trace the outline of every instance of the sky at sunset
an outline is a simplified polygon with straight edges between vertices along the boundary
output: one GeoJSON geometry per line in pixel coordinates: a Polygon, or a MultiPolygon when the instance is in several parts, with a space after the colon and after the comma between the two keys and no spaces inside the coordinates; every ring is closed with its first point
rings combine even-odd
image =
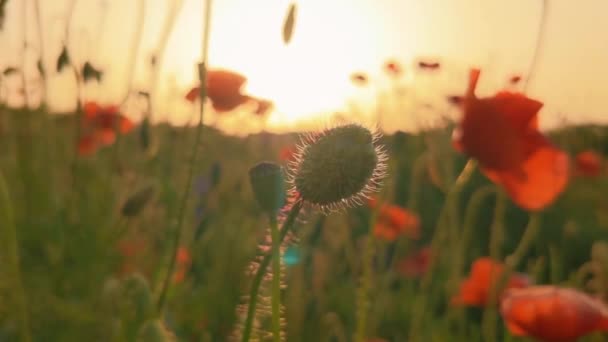
{"type": "MultiPolygon", "coordinates": [[[[213,2],[209,62],[211,67],[232,69],[248,77],[247,93],[275,101],[276,109],[265,122],[245,113],[217,117],[209,114],[205,121],[232,133],[245,134],[264,128],[273,131],[297,130],[326,121],[331,113],[338,111],[356,112],[361,118],[376,119],[374,99],[381,92],[385,103],[394,104],[397,99],[386,97],[393,85],[382,72],[382,63],[391,58],[405,65],[405,77],[398,86],[407,94],[396,110],[382,110],[381,123],[387,131],[415,129],[422,121],[431,120],[437,111],[449,111],[442,99],[447,95],[462,93],[468,68],[475,66],[483,69],[478,95],[488,95],[502,88],[511,74],[527,75],[536,42],[543,1],[537,0],[297,0],[298,10],[293,39],[286,47],[282,40],[281,29],[289,0],[217,0],[213,2]],[[442,70],[431,75],[415,71],[413,62],[419,58],[442,61],[442,70]],[[353,85],[348,78],[354,72],[364,72],[372,79],[371,85],[362,89],[353,85]],[[434,109],[423,108],[420,103],[431,103],[434,109]]],[[[608,0],[547,0],[546,29],[535,72],[527,91],[529,95],[545,102],[540,123],[545,128],[554,127],[564,120],[571,123],[592,122],[608,123],[608,111],[605,104],[608,98],[608,0]]],[[[105,72],[103,84],[86,86],[83,97],[105,103],[121,102],[127,91],[130,59],[133,52],[139,10],[144,11],[141,43],[137,52],[133,86],[135,90],[151,91],[149,60],[157,48],[163,25],[174,1],[166,0],[77,0],[70,27],[69,51],[76,63],[90,61],[105,72]]],[[[196,64],[201,58],[203,0],[185,0],[176,9],[178,14],[163,57],[154,106],[154,120],[182,124],[195,122],[197,109],[182,98],[196,82],[196,64]]],[[[41,0],[44,64],[50,72],[47,87],[47,102],[56,111],[67,111],[74,108],[75,83],[69,73],[58,74],[53,71],[65,37],[65,26],[70,0],[41,0]]],[[[8,0],[6,28],[0,35],[0,67],[24,64],[34,78],[39,42],[33,0],[8,0]],[[31,47],[23,58],[21,43],[23,36],[22,7],[25,3],[27,35],[31,47]]]]}

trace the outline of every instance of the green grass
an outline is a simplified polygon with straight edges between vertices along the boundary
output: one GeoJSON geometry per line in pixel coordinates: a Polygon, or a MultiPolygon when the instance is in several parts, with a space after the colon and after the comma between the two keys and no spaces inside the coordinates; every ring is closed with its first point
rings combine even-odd
{"type": "MultiPolygon", "coordinates": [[[[50,116],[43,111],[17,111],[0,108],[0,169],[8,186],[8,203],[13,211],[18,245],[11,244],[3,217],[0,254],[0,341],[18,340],[23,330],[21,310],[25,310],[32,341],[131,341],[145,320],[156,318],[153,308],[167,269],[178,202],[184,192],[195,129],[156,125],[150,131],[151,148],[143,149],[139,128],[91,157],[76,157],[74,116],[50,116]],[[122,217],[121,208],[129,197],[147,185],[156,189],[152,198],[136,216],[122,217]],[[137,256],[125,257],[118,251],[119,242],[141,240],[144,248],[137,256]],[[141,285],[120,271],[126,261],[147,280],[141,285]],[[14,272],[12,248],[18,246],[18,273],[14,272]]],[[[463,188],[449,216],[460,224],[439,221],[447,196],[432,183],[425,167],[414,173],[414,166],[421,155],[429,152],[438,163],[442,181],[451,184],[467,161],[451,149],[449,129],[413,135],[401,133],[383,138],[390,154],[389,175],[382,194],[393,203],[413,206],[422,218],[422,239],[413,242],[404,237],[393,243],[374,241],[366,332],[368,337],[381,337],[389,341],[408,341],[408,336],[420,341],[482,341],[481,322],[483,311],[475,308],[460,309],[449,306],[449,299],[474,258],[489,255],[495,198],[492,194],[480,202],[467,249],[461,248],[462,223],[468,203],[478,189],[491,185],[477,170],[463,188]],[[391,260],[400,259],[416,246],[427,245],[434,237],[440,253],[435,268],[426,281],[404,278],[390,267],[391,260]],[[461,256],[463,270],[454,269],[454,257],[461,256]],[[423,302],[425,311],[416,311],[417,302],[423,302]]],[[[245,272],[266,232],[268,221],[255,202],[249,184],[247,169],[262,160],[278,161],[278,149],[296,142],[296,136],[263,134],[240,138],[226,136],[206,126],[194,167],[195,185],[218,165],[222,169],[218,184],[203,194],[194,188],[187,207],[181,244],[192,252],[192,266],[183,282],[171,286],[163,316],[166,327],[181,341],[226,341],[237,323],[237,307],[248,292],[252,277],[245,272]]],[[[287,268],[282,304],[286,307],[288,341],[351,341],[357,328],[357,291],[362,270],[363,242],[369,230],[370,210],[364,206],[326,217],[310,211],[301,216],[304,220],[296,226],[301,262],[287,268]]],[[[519,270],[531,273],[536,282],[574,286],[584,289],[584,284],[576,276],[578,269],[591,258],[591,245],[608,238],[608,176],[595,180],[575,179],[556,203],[542,213],[542,226],[519,270]]],[[[552,140],[571,153],[590,148],[608,155],[608,128],[574,127],[551,133],[552,140]]],[[[508,201],[505,210],[504,235],[493,252],[503,257],[514,252],[528,220],[528,215],[508,201]]],[[[518,341],[508,334],[499,318],[496,341],[518,341]]],[[[586,338],[587,342],[603,340],[600,335],[586,338]]],[[[270,320],[261,323],[269,330],[270,320]]]]}

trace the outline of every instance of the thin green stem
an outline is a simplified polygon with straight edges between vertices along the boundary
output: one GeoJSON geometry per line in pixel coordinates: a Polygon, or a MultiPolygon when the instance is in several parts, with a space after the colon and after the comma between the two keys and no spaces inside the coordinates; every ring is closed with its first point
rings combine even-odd
{"type": "Polygon", "coordinates": [[[131,47],[130,54],[128,58],[129,63],[127,69],[127,90],[123,99],[120,103],[125,104],[132,90],[133,82],[133,77],[135,69],[135,64],[138,54],[142,40],[141,38],[143,30],[145,14],[145,0],[139,0],[137,4],[137,9],[136,26],[136,30],[131,43],[131,47]]]}
{"type": "MultiPolygon", "coordinates": [[[[253,280],[250,291],[249,300],[249,304],[246,318],[241,341],[245,342],[249,341],[253,324],[254,315],[257,303],[259,289],[265,273],[272,259],[272,253],[267,253],[264,257],[259,266],[253,280]]],[[[303,204],[301,201],[297,201],[292,207],[280,230],[279,242],[282,242],[287,234],[292,229],[298,215],[302,208],[303,204]]]]}
{"type": "Polygon", "coordinates": [[[548,10],[548,6],[549,0],[542,0],[541,9],[541,16],[540,14],[538,33],[536,43],[531,61],[528,72],[528,77],[524,81],[523,92],[527,92],[526,91],[531,79],[532,79],[536,70],[540,53],[546,30],[546,21],[548,10]]]}
{"type": "Polygon", "coordinates": [[[524,233],[515,251],[509,256],[505,260],[506,264],[511,271],[519,265],[525,255],[527,254],[539,231],[541,226],[541,214],[537,212],[531,214],[528,224],[524,233]]]}
{"type": "Polygon", "coordinates": [[[424,153],[415,160],[410,181],[410,185],[407,205],[409,209],[415,212],[417,210],[418,202],[418,195],[420,191],[421,178],[423,177],[425,168],[429,160],[429,153],[424,153]]]}
{"type": "MultiPolygon", "coordinates": [[[[494,260],[498,260],[501,258],[500,253],[500,246],[502,245],[504,230],[504,224],[507,202],[507,198],[504,191],[499,191],[496,201],[493,222],[491,228],[489,255],[494,260]]],[[[497,286],[492,286],[489,293],[488,304],[484,311],[482,321],[482,326],[486,341],[492,341],[496,339],[496,335],[497,313],[496,306],[498,299],[499,290],[497,286]]]]}
{"type": "Polygon", "coordinates": [[[492,310],[487,317],[485,312],[483,326],[486,341],[496,340],[496,331],[495,322],[497,313],[496,312],[496,303],[498,302],[499,296],[503,291],[511,275],[528,252],[540,229],[541,217],[540,213],[532,213],[524,233],[515,251],[505,259],[505,267],[498,280],[491,290],[491,294],[490,301],[488,305],[492,310]]]}
{"type": "Polygon", "coordinates": [[[272,319],[273,342],[281,342],[281,325],[280,321],[281,315],[280,311],[281,301],[281,251],[280,253],[281,240],[276,217],[273,213],[270,217],[270,221],[272,242],[272,247],[271,251],[272,255],[272,288],[271,297],[272,319]]]}
{"type": "MultiPolygon", "coordinates": [[[[189,162],[189,169],[185,189],[178,212],[175,230],[175,236],[171,250],[169,266],[162,287],[157,305],[157,312],[160,316],[164,306],[170,285],[170,281],[175,268],[177,251],[179,246],[183,229],[183,224],[188,201],[191,190],[196,158],[198,154],[198,149],[202,138],[204,111],[205,106],[201,105],[199,115],[199,121],[197,129],[195,141],[192,150],[191,158],[189,162]]],[[[203,52],[202,61],[199,65],[199,79],[202,85],[206,85],[206,69],[209,41],[209,37],[212,0],[206,0],[205,13],[205,19],[203,31],[203,52]]],[[[200,91],[201,103],[204,103],[207,93],[206,86],[201,86],[200,91]]]]}
{"type": "Polygon", "coordinates": [[[13,282],[13,290],[16,297],[17,305],[17,311],[20,328],[21,341],[28,342],[32,341],[30,330],[27,306],[27,301],[26,292],[23,286],[20,265],[19,250],[16,225],[15,226],[14,215],[9,190],[3,173],[0,170],[0,219],[1,227],[4,229],[2,241],[4,241],[7,254],[8,263],[10,268],[11,278],[13,282]]]}
{"type": "MultiPolygon", "coordinates": [[[[359,288],[357,294],[357,322],[355,338],[355,342],[365,342],[367,339],[367,313],[370,306],[370,302],[368,297],[371,286],[373,269],[372,268],[372,264],[374,252],[374,237],[370,232],[366,238],[362,260],[362,274],[359,288]]],[[[374,226],[375,218],[376,214],[374,214],[372,218],[371,228],[374,226]]]]}
{"type": "MultiPolygon", "coordinates": [[[[440,212],[436,227],[435,232],[431,241],[431,251],[434,254],[447,233],[445,229],[450,229],[450,215],[454,205],[454,201],[458,201],[458,197],[471,177],[476,167],[476,163],[473,159],[469,159],[456,179],[450,187],[446,197],[445,203],[440,212]]],[[[430,284],[432,278],[435,259],[432,259],[427,271],[420,283],[420,289],[422,293],[416,298],[413,311],[415,315],[412,320],[409,333],[410,341],[417,341],[417,335],[425,315],[427,297],[424,292],[430,284]]]]}

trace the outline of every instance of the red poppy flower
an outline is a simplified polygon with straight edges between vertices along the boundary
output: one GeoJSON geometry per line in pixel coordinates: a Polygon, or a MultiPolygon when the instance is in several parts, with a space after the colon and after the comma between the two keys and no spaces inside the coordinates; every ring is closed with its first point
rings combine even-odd
{"type": "Polygon", "coordinates": [[[87,156],[92,155],[95,151],[97,147],[95,138],[91,135],[87,135],[81,137],[78,142],[78,154],[82,156],[87,156]]]}
{"type": "MultiPolygon", "coordinates": [[[[483,257],[476,260],[473,264],[468,278],[461,283],[459,294],[452,298],[452,303],[457,305],[474,306],[482,307],[486,305],[489,299],[490,294],[493,288],[500,279],[505,266],[487,257],[483,257]]],[[[513,273],[510,277],[506,285],[505,290],[511,288],[522,288],[530,285],[529,279],[526,275],[518,273],[513,273]]],[[[502,297],[499,294],[498,298],[502,297]]]]}
{"type": "Polygon", "coordinates": [[[390,76],[397,77],[395,76],[399,76],[402,74],[403,70],[401,66],[398,62],[390,60],[385,63],[384,68],[385,72],[390,76]]]}
{"type": "MultiPolygon", "coordinates": [[[[245,77],[235,72],[226,70],[208,70],[206,75],[207,79],[207,97],[210,101],[214,109],[218,112],[228,112],[247,102],[252,98],[242,93],[242,88],[247,80],[245,77]]],[[[200,85],[191,89],[185,96],[186,100],[193,102],[199,98],[200,85]]]]}
{"type": "MultiPolygon", "coordinates": [[[[401,235],[405,235],[413,239],[418,239],[420,236],[420,220],[418,216],[404,208],[394,205],[385,204],[380,207],[377,219],[372,233],[377,237],[389,241],[394,241],[401,235]]],[[[371,208],[375,208],[376,204],[377,204],[375,199],[370,199],[368,203],[371,208]]]]}
{"type": "Polygon", "coordinates": [[[118,107],[112,105],[103,107],[94,102],[87,102],[84,106],[84,125],[92,128],[95,130],[113,130],[117,129],[120,133],[125,134],[132,130],[134,126],[133,122],[121,114],[118,107]]]}
{"type": "Polygon", "coordinates": [[[427,246],[409,255],[397,264],[397,271],[407,277],[413,278],[417,278],[423,276],[428,270],[431,264],[432,258],[432,252],[431,248],[427,246]]]}
{"type": "Polygon", "coordinates": [[[551,342],[574,341],[583,336],[596,331],[608,331],[608,307],[599,300],[574,289],[551,286],[535,286],[525,289],[515,289],[506,292],[501,302],[501,313],[510,332],[517,336],[528,336],[543,341],[551,342]]]}
{"type": "Polygon", "coordinates": [[[420,69],[427,70],[435,70],[439,69],[441,65],[440,64],[439,62],[421,61],[418,62],[418,66],[420,69]]]}
{"type": "Polygon", "coordinates": [[[188,249],[182,246],[177,249],[176,255],[176,270],[173,279],[175,283],[179,283],[184,280],[189,269],[192,261],[190,253],[188,249]]]}
{"type": "Polygon", "coordinates": [[[539,210],[552,203],[565,188],[568,181],[569,163],[567,154],[555,147],[538,131],[537,114],[543,104],[518,93],[501,92],[490,98],[477,98],[474,94],[480,72],[476,69],[471,71],[468,89],[462,105],[464,114],[459,126],[454,133],[454,144],[456,148],[478,160],[482,171],[487,177],[504,188],[514,202],[521,207],[528,210],[539,210]]]}
{"type": "Polygon", "coordinates": [[[78,153],[84,156],[93,154],[99,147],[106,145],[110,145],[114,143],[116,139],[116,129],[120,133],[125,134],[131,131],[134,126],[133,122],[121,114],[118,107],[113,105],[105,106],[101,106],[94,102],[86,102],[83,107],[84,113],[82,120],[82,129],[84,133],[80,138],[78,144],[78,153]]]}
{"type": "Polygon", "coordinates": [[[514,75],[509,78],[509,83],[513,85],[515,85],[519,83],[522,79],[523,78],[519,75],[514,75]]]}
{"type": "Polygon", "coordinates": [[[361,73],[355,73],[351,75],[351,82],[352,82],[356,85],[363,86],[361,85],[366,85],[368,81],[368,77],[365,74],[361,73]]]}
{"type": "Polygon", "coordinates": [[[600,176],[602,172],[603,166],[603,157],[596,152],[589,150],[578,153],[575,159],[576,168],[576,172],[579,176],[592,178],[600,176]]]}

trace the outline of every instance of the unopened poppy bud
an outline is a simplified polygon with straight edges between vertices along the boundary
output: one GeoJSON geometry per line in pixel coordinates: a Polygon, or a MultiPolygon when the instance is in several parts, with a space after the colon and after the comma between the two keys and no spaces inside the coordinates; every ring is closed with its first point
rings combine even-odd
{"type": "Polygon", "coordinates": [[[361,203],[361,197],[365,197],[369,194],[376,191],[379,180],[385,176],[385,163],[386,157],[381,147],[376,146],[377,137],[367,128],[354,124],[349,124],[325,131],[309,140],[308,145],[303,146],[299,149],[298,162],[292,171],[294,188],[304,201],[324,209],[332,209],[339,208],[352,203],[361,203]]]}
{"type": "Polygon", "coordinates": [[[149,185],[136,192],[128,198],[122,208],[121,212],[123,216],[128,217],[133,217],[139,214],[149,201],[152,197],[154,193],[154,187],[151,185],[149,185]]]}
{"type": "Polygon", "coordinates": [[[285,185],[283,171],[282,167],[276,164],[268,162],[261,162],[250,169],[249,173],[251,186],[256,199],[264,211],[273,214],[277,212],[285,203],[285,185]]]}

